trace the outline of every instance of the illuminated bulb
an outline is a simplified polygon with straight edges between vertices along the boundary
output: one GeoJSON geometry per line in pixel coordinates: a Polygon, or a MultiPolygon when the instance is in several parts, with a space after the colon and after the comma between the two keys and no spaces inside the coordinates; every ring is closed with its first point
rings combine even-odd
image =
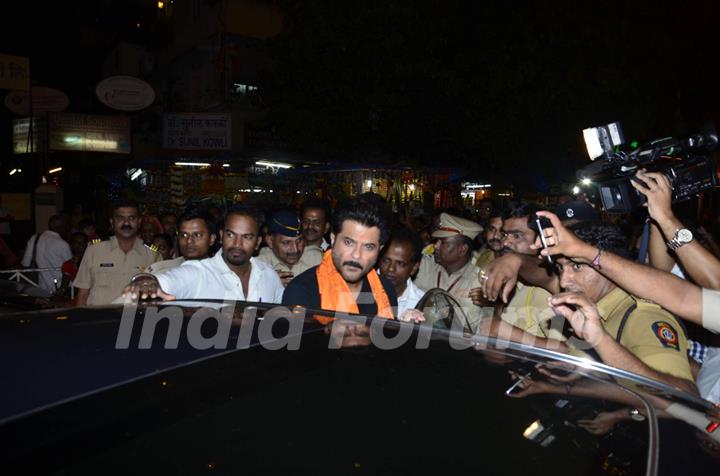
{"type": "Polygon", "coordinates": [[[369,188],[372,188],[372,180],[368,179],[366,182],[366,186],[369,188]]]}
{"type": "Polygon", "coordinates": [[[576,195],[580,193],[580,187],[578,186],[574,186],[572,189],[572,193],[576,195]]]}
{"type": "Polygon", "coordinates": [[[591,184],[591,180],[588,178],[583,178],[581,181],[582,185],[584,185],[586,186],[591,184]]]}

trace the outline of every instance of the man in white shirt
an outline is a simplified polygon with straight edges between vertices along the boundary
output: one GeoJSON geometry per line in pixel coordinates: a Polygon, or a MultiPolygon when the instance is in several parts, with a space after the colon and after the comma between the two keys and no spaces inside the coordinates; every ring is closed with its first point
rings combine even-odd
{"type": "Polygon", "coordinates": [[[422,246],[418,236],[406,227],[393,231],[389,242],[379,262],[379,273],[392,283],[398,297],[398,308],[397,315],[401,320],[408,309],[413,309],[426,292],[414,284],[411,278],[417,271],[420,265],[422,246]]]}
{"type": "Polygon", "coordinates": [[[64,262],[73,257],[69,244],[61,236],[69,231],[67,219],[60,215],[54,215],[49,219],[48,230],[32,236],[27,244],[22,262],[24,267],[32,267],[33,257],[38,268],[57,268],[52,270],[39,272],[39,286],[50,295],[54,294],[62,281],[61,267],[64,262]],[[34,245],[37,239],[37,246],[34,245]]]}
{"type": "Polygon", "coordinates": [[[157,275],[157,274],[182,265],[186,261],[206,259],[210,257],[210,251],[214,246],[217,239],[217,233],[215,226],[210,217],[206,212],[198,209],[190,209],[185,211],[179,218],[179,229],[177,238],[177,242],[181,256],[177,258],[157,262],[148,267],[147,272],[157,275]]]}
{"type": "Polygon", "coordinates": [[[186,262],[182,265],[154,276],[149,274],[136,275],[123,292],[123,297],[130,296],[133,300],[159,297],[164,300],[185,299],[214,299],[277,303],[281,302],[284,289],[278,275],[270,266],[252,257],[259,246],[261,238],[259,232],[263,217],[257,210],[247,207],[233,207],[227,211],[224,228],[221,233],[222,243],[222,251],[211,258],[186,262]]]}
{"type": "Polygon", "coordinates": [[[330,246],[328,242],[324,238],[330,230],[330,214],[328,204],[324,201],[319,199],[311,198],[304,203],[301,212],[301,230],[306,243],[306,248],[312,248],[317,247],[321,252],[325,252],[330,246]]]}

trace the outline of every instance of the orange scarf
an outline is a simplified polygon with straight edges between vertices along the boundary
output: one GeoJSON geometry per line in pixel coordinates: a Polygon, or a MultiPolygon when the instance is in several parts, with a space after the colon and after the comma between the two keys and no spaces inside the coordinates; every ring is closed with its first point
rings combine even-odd
{"type": "MultiPolygon", "coordinates": [[[[358,314],[359,310],[356,300],[342,276],[335,267],[332,256],[332,249],[324,253],[323,260],[316,270],[322,309],[358,314]]],[[[387,294],[384,289],[377,273],[371,270],[367,275],[371,290],[378,309],[378,316],[383,318],[394,319],[393,311],[387,294]]],[[[328,324],[333,318],[321,316],[314,316],[321,324],[328,324]]]]}

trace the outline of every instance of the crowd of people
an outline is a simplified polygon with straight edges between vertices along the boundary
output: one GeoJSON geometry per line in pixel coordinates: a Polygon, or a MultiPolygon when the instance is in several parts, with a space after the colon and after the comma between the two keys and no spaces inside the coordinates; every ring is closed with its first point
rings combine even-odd
{"type": "MultiPolygon", "coordinates": [[[[640,171],[632,185],[647,198],[648,257],[638,256],[638,241],[586,200],[568,200],[549,211],[533,203],[509,202],[500,206],[487,199],[474,216],[455,210],[437,211],[425,216],[393,214],[379,196],[367,193],[342,201],[332,210],[324,200],[306,199],[301,209],[281,208],[264,213],[252,206],[236,205],[223,211],[191,207],[180,214],[142,215],[140,204],[125,199],[114,204],[110,221],[112,237],[98,240],[93,222],[81,222],[68,243],[69,223],[61,214],[51,218],[46,231],[29,239],[22,262],[25,267],[52,268],[40,273],[39,287],[54,295],[64,294],[72,282],[77,305],[101,305],[147,298],[243,300],[359,314],[421,323],[427,318],[418,306],[429,289],[441,289],[455,301],[465,328],[593,359],[661,381],[715,402],[720,402],[720,350],[710,345],[720,329],[720,264],[712,238],[689,228],[673,211],[671,186],[665,175],[640,171]],[[549,218],[551,225],[541,230],[536,226],[539,217],[549,218]]],[[[521,394],[538,391],[530,378],[520,384],[521,394]]],[[[353,324],[345,332],[360,335],[368,330],[353,324]]],[[[582,385],[564,390],[582,395],[582,385]]]]}

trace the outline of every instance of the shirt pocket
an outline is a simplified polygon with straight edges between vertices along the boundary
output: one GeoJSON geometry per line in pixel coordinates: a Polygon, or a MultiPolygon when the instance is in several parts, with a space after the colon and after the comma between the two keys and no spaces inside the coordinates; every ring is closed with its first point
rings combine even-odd
{"type": "Polygon", "coordinates": [[[112,286],[113,276],[112,270],[107,268],[100,268],[96,274],[95,286],[99,288],[109,288],[112,286]]]}

